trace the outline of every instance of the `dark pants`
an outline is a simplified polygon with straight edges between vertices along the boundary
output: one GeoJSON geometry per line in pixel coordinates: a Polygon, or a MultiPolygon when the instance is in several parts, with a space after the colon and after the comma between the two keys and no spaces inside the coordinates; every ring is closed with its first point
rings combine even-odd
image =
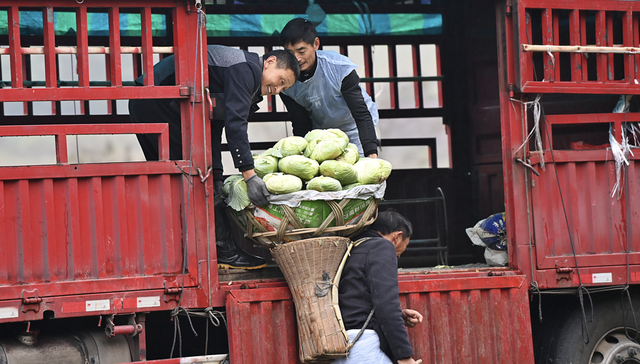
{"type": "MultiPolygon", "coordinates": [[[[182,143],[181,120],[180,106],[177,100],[169,99],[131,99],[129,102],[129,111],[130,117],[133,123],[167,123],[169,127],[169,138],[170,160],[182,160],[182,143]]],[[[223,167],[221,155],[222,133],[225,122],[213,120],[211,126],[212,163],[214,175],[222,176],[223,167]]],[[[153,134],[138,134],[137,137],[147,161],[157,161],[159,157],[158,154],[158,136],[153,134]]]]}

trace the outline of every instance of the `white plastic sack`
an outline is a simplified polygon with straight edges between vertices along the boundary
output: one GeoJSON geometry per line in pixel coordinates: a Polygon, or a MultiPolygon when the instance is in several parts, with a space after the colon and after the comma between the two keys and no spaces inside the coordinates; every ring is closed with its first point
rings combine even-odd
{"type": "MultiPolygon", "coordinates": [[[[508,263],[508,254],[506,248],[506,244],[497,244],[496,246],[504,247],[504,250],[497,250],[489,248],[484,242],[483,239],[488,237],[487,232],[483,227],[486,219],[481,220],[473,227],[465,229],[467,234],[474,245],[485,247],[484,255],[486,262],[489,266],[506,266],[508,263]]],[[[496,215],[492,215],[493,218],[496,215]]]]}
{"type": "Polygon", "coordinates": [[[270,204],[276,204],[287,205],[293,208],[298,207],[302,201],[319,200],[341,200],[349,198],[350,199],[360,199],[364,200],[370,197],[379,198],[377,199],[383,198],[386,187],[386,180],[380,184],[363,185],[354,187],[348,190],[328,192],[321,192],[313,190],[303,190],[287,194],[277,195],[272,194],[267,197],[270,204]]]}

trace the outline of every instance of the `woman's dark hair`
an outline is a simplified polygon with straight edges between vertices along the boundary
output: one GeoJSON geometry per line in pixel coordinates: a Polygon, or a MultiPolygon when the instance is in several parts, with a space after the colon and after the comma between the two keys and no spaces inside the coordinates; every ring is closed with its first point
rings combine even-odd
{"type": "Polygon", "coordinates": [[[394,210],[387,210],[379,213],[377,219],[368,228],[379,232],[383,235],[386,235],[401,230],[405,238],[411,238],[413,231],[411,222],[394,210]]]}
{"type": "Polygon", "coordinates": [[[315,27],[311,22],[303,18],[294,18],[285,25],[279,36],[279,41],[282,46],[293,45],[301,41],[303,41],[308,44],[313,44],[317,34],[315,27]]]}
{"type": "Polygon", "coordinates": [[[300,67],[297,59],[291,52],[281,49],[273,50],[264,54],[262,59],[266,61],[269,57],[274,56],[277,58],[276,68],[283,69],[290,69],[294,72],[295,80],[297,81],[299,77],[300,71],[300,67]]]}

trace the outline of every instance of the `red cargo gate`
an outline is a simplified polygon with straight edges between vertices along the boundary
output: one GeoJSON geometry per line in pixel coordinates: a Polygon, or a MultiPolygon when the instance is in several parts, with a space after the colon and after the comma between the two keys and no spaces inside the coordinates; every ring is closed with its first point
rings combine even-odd
{"type": "Polygon", "coordinates": [[[518,249],[511,249],[511,260],[520,269],[534,273],[533,279],[543,288],[575,286],[579,284],[625,284],[629,275],[631,282],[639,282],[637,265],[640,261],[637,253],[629,253],[640,250],[640,236],[634,231],[640,220],[638,173],[632,153],[618,179],[611,145],[589,145],[589,140],[609,141],[609,130],[616,141],[613,146],[632,136],[626,127],[640,120],[639,113],[612,113],[616,100],[598,113],[575,114],[576,110],[561,110],[562,114],[547,114],[544,109],[560,94],[574,94],[575,104],[580,106],[578,94],[606,95],[611,94],[640,95],[638,79],[639,23],[640,3],[627,1],[544,1],[520,0],[501,9],[507,14],[498,14],[498,19],[504,19],[506,32],[498,37],[506,53],[502,66],[507,72],[501,75],[501,102],[505,191],[509,240],[516,243],[518,249]],[[535,142],[537,130],[540,142],[535,142]],[[627,258],[631,266],[626,268],[627,258]]]}
{"type": "MultiPolygon", "coordinates": [[[[424,314],[424,321],[413,329],[408,329],[410,340],[415,353],[414,358],[422,358],[425,363],[463,363],[494,364],[499,357],[503,363],[533,363],[533,352],[526,277],[504,268],[494,269],[482,268],[419,272],[400,273],[400,297],[402,307],[415,309],[424,314]]],[[[230,288],[227,301],[229,332],[230,358],[232,363],[299,363],[297,332],[295,312],[290,291],[283,282],[279,287],[242,288],[237,286],[230,288]]]]}
{"type": "Polygon", "coordinates": [[[88,100],[108,100],[110,113],[100,119],[106,122],[120,122],[129,118],[116,115],[115,100],[139,98],[174,98],[182,100],[183,130],[192,131],[194,135],[209,135],[203,112],[201,76],[208,70],[195,70],[206,46],[198,37],[199,14],[192,1],[95,1],[71,4],[67,1],[38,2],[37,7],[24,8],[11,1],[0,2],[0,10],[5,10],[10,24],[7,45],[2,51],[10,59],[11,79],[0,92],[3,101],[23,102],[25,113],[20,116],[3,116],[3,123],[16,125],[0,127],[0,136],[53,135],[55,140],[56,163],[51,165],[0,167],[0,322],[35,320],[43,318],[46,310],[56,317],[83,316],[173,309],[179,304],[185,308],[200,308],[223,305],[223,297],[215,294],[217,283],[215,253],[210,247],[214,232],[207,207],[213,204],[212,180],[199,177],[208,170],[208,141],[203,138],[184,139],[183,151],[194,150],[192,161],[169,161],[167,125],[149,124],[116,124],[66,125],[63,120],[80,120],[60,114],[59,102],[79,100],[82,112],[88,113],[88,100]],[[160,135],[160,161],[139,163],[70,164],[68,158],[67,135],[151,133],[160,135]],[[176,64],[176,86],[155,87],[153,79],[153,54],[175,54],[176,64]],[[77,57],[77,83],[63,88],[59,81],[58,54],[71,54],[77,57]],[[42,37],[22,36],[29,41],[21,41],[20,15],[23,11],[42,12],[42,37]],[[122,80],[121,54],[135,54],[139,62],[138,74],[145,74],[144,86],[134,86],[132,82],[122,80]],[[75,16],[74,41],[56,34],[55,21],[59,12],[75,16]],[[95,82],[89,75],[89,54],[104,54],[107,82],[95,82]],[[32,54],[43,54],[45,59],[44,81],[33,80],[25,65],[32,54]],[[121,34],[120,23],[122,14],[138,14],[140,33],[126,38],[121,34]],[[108,15],[108,37],[90,33],[90,18],[97,15],[108,15]],[[166,20],[166,35],[161,41],[164,46],[155,46],[153,19],[159,16],[166,20]],[[31,102],[51,101],[51,115],[33,117],[31,102]],[[58,125],[20,125],[49,123],[58,125]]]}

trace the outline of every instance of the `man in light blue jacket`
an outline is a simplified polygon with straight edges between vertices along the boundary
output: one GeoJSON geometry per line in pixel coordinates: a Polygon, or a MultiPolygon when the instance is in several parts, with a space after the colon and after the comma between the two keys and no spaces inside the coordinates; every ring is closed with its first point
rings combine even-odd
{"type": "Polygon", "coordinates": [[[355,64],[346,57],[336,52],[319,50],[320,43],[314,24],[303,18],[295,18],[287,23],[279,37],[280,43],[295,55],[300,65],[300,77],[292,87],[279,93],[288,110],[292,123],[294,135],[303,136],[312,129],[339,128],[349,136],[350,142],[358,146],[361,156],[377,158],[377,139],[375,133],[375,126],[379,120],[377,107],[365,90],[360,86],[355,64]]]}

